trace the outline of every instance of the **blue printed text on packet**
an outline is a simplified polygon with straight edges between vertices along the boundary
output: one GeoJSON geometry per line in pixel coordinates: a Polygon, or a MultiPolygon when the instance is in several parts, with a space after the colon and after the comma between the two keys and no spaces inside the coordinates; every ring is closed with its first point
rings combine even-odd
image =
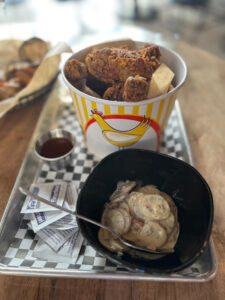
{"type": "Polygon", "coordinates": [[[57,202],[59,195],[61,187],[61,185],[54,185],[51,192],[50,201],[54,203],[58,203],[57,202]]]}
{"type": "Polygon", "coordinates": [[[45,222],[46,220],[45,213],[44,212],[40,212],[38,213],[34,213],[34,215],[38,225],[39,225],[45,222]]]}
{"type": "MultiPolygon", "coordinates": [[[[32,210],[36,208],[39,208],[40,206],[40,201],[35,200],[37,199],[30,198],[27,206],[26,209],[30,209],[32,210]]],[[[34,187],[33,192],[35,195],[38,195],[39,189],[38,187],[34,187]]]]}

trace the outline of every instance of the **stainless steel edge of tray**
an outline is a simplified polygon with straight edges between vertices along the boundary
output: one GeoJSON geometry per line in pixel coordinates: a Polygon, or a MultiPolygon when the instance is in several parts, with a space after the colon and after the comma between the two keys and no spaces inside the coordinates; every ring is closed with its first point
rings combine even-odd
{"type": "MultiPolygon", "coordinates": [[[[41,168],[41,163],[33,153],[33,148],[34,142],[38,136],[47,130],[57,127],[57,121],[65,106],[68,105],[67,96],[59,83],[57,83],[48,98],[43,109],[30,142],[11,194],[0,223],[0,242],[1,246],[0,251],[0,257],[3,257],[9,246],[12,238],[15,234],[20,224],[22,216],[20,212],[24,200],[23,196],[19,193],[18,188],[21,185],[28,188],[36,179],[38,172],[41,168]]],[[[207,248],[208,253],[207,254],[210,259],[210,270],[200,276],[193,277],[186,274],[182,276],[175,273],[171,274],[156,275],[129,271],[125,272],[103,272],[89,271],[50,269],[37,268],[33,269],[25,267],[10,267],[0,262],[0,273],[4,274],[28,276],[39,276],[81,278],[115,279],[128,280],[145,280],[158,281],[195,282],[204,282],[212,279],[215,277],[218,267],[212,240],[211,240],[207,248]]],[[[193,165],[193,162],[190,148],[179,104],[176,101],[175,108],[182,134],[182,139],[186,149],[186,154],[185,161],[193,165]]]]}

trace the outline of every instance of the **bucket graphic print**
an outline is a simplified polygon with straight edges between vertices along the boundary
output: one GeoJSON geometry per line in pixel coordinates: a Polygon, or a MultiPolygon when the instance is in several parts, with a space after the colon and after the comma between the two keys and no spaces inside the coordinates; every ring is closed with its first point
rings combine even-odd
{"type": "Polygon", "coordinates": [[[161,132],[165,125],[169,115],[173,107],[176,98],[175,94],[165,98],[155,103],[137,104],[139,103],[124,106],[124,105],[106,104],[98,103],[85,97],[80,96],[76,92],[72,92],[73,103],[81,126],[85,134],[87,145],[92,152],[102,153],[100,156],[110,153],[119,149],[131,147],[141,148],[146,147],[153,150],[157,150],[160,144],[161,132]]]}
{"type": "MultiPolygon", "coordinates": [[[[168,93],[158,97],[138,102],[128,102],[112,101],[94,97],[86,94],[74,87],[66,78],[63,71],[63,78],[70,91],[77,117],[85,135],[87,146],[91,152],[101,158],[117,150],[127,148],[137,148],[153,150],[157,151],[159,147],[160,143],[161,134],[175,103],[177,91],[183,83],[186,77],[186,65],[180,56],[174,52],[165,48],[159,47],[162,54],[161,61],[167,64],[175,73],[174,83],[174,88],[168,93]]],[[[70,58],[79,58],[91,50],[84,49],[70,58]]],[[[139,47],[144,43],[137,42],[139,47]]],[[[96,46],[101,48],[101,45],[96,46]]]]}

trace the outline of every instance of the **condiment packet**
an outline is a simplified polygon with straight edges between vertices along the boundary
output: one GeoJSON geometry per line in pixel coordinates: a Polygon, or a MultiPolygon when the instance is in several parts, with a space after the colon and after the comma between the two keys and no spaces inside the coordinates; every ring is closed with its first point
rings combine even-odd
{"type": "Polygon", "coordinates": [[[33,219],[33,218],[32,214],[24,214],[23,219],[23,220],[27,220],[28,221],[33,219]]]}
{"type": "Polygon", "coordinates": [[[67,215],[68,215],[68,213],[61,211],[58,210],[56,211],[40,212],[32,214],[33,218],[30,222],[31,227],[32,229],[35,233],[44,228],[50,224],[62,218],[67,215]]]}
{"type": "Polygon", "coordinates": [[[57,252],[68,239],[77,231],[78,231],[78,228],[76,228],[65,230],[58,230],[49,228],[45,228],[37,232],[37,235],[42,239],[44,243],[48,244],[53,250],[57,252]]]}
{"type": "MultiPolygon", "coordinates": [[[[26,220],[30,220],[28,227],[36,233],[35,237],[38,241],[33,256],[38,258],[57,261],[58,262],[65,262],[65,260],[71,263],[71,260],[75,262],[77,258],[83,241],[83,237],[79,232],[79,230],[75,216],[63,211],[50,207],[50,211],[48,206],[30,197],[27,197],[21,211],[23,213],[26,220]]],[[[45,183],[33,184],[31,187],[31,191],[36,194],[41,196],[46,199],[51,199],[51,201],[62,207],[75,211],[77,198],[78,196],[75,184],[73,182],[69,183],[61,182],[58,181],[53,183],[45,183]]]]}
{"type": "MultiPolygon", "coordinates": [[[[69,214],[61,218],[53,223],[49,224],[47,228],[51,228],[59,230],[65,230],[73,228],[78,227],[76,219],[77,218],[73,215],[69,214]]],[[[75,211],[78,194],[74,183],[72,182],[68,184],[68,185],[66,193],[66,199],[63,204],[63,208],[64,207],[71,210],[71,211],[75,211]]]]}
{"type": "Polygon", "coordinates": [[[51,248],[43,241],[39,239],[35,248],[33,252],[33,257],[35,257],[42,260],[46,260],[56,262],[75,264],[77,260],[83,241],[83,237],[80,233],[79,231],[76,231],[65,243],[59,250],[60,251],[56,252],[51,248]]]}
{"type": "MultiPolygon", "coordinates": [[[[67,189],[67,183],[63,182],[56,182],[54,183],[44,183],[32,184],[30,190],[34,194],[42,197],[57,205],[62,206],[65,198],[65,196],[67,189]]],[[[58,211],[57,209],[41,202],[32,198],[32,197],[27,196],[25,200],[24,204],[22,208],[21,213],[27,214],[30,213],[35,213],[51,211],[58,211]]],[[[72,201],[71,197],[70,202],[72,201]]]]}
{"type": "MultiPolygon", "coordinates": [[[[45,183],[40,184],[32,185],[33,191],[37,191],[39,194],[47,199],[50,199],[60,206],[62,206],[73,211],[75,210],[77,198],[77,193],[76,188],[74,183],[68,183],[70,184],[58,182],[53,184],[45,183]],[[60,192],[66,198],[61,199],[60,192]],[[47,197],[50,195],[50,197],[48,198],[47,197]]],[[[58,224],[56,223],[56,226],[52,226],[52,228],[57,229],[58,227],[62,230],[77,227],[76,218],[70,215],[66,212],[56,209],[52,211],[43,211],[35,212],[31,214],[31,210],[27,210],[30,212],[24,216],[31,215],[25,219],[30,219],[30,227],[35,233],[49,225],[58,221],[58,220],[62,219],[66,216],[69,218],[63,220],[58,224]]],[[[25,208],[21,210],[21,212],[26,211],[28,206],[32,206],[35,211],[35,207],[40,206],[38,209],[40,209],[41,202],[31,198],[27,197],[28,198],[24,206],[25,208]],[[37,201],[32,205],[32,200],[37,201]]],[[[48,206],[44,204],[44,209],[48,206]]]]}
{"type": "Polygon", "coordinates": [[[65,230],[73,228],[78,227],[76,219],[76,217],[72,215],[68,215],[55,222],[49,225],[48,228],[50,228],[60,230],[65,230]]]}
{"type": "Polygon", "coordinates": [[[64,201],[63,206],[64,207],[71,210],[71,211],[75,211],[76,207],[77,200],[78,196],[77,191],[75,184],[76,183],[70,182],[67,187],[66,194],[66,201],[64,201]]]}

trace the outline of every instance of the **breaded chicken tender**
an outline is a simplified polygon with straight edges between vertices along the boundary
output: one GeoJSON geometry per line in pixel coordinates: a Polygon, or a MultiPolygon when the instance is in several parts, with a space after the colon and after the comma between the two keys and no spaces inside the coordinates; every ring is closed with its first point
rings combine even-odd
{"type": "Polygon", "coordinates": [[[86,56],[85,61],[89,72],[94,76],[100,80],[106,82],[113,83],[117,81],[121,81],[125,82],[128,77],[138,75],[142,76],[148,79],[151,78],[153,72],[157,69],[160,64],[159,60],[160,56],[160,51],[158,46],[152,45],[149,44],[145,47],[135,51],[131,51],[123,48],[109,48],[95,49],[90,53],[86,56]]]}
{"type": "Polygon", "coordinates": [[[136,77],[131,76],[126,79],[125,84],[121,82],[113,85],[106,90],[103,96],[104,99],[111,100],[123,101],[132,102],[137,102],[146,99],[147,94],[148,90],[148,83],[147,79],[138,75],[134,76],[136,77]]]}
{"type": "Polygon", "coordinates": [[[108,100],[123,101],[123,92],[124,84],[122,83],[117,83],[110,87],[106,90],[103,96],[104,99],[108,100]]]}
{"type": "Polygon", "coordinates": [[[138,75],[137,74],[134,78],[133,76],[128,77],[124,85],[123,94],[123,99],[124,101],[133,102],[137,102],[146,99],[147,94],[148,90],[148,86],[149,86],[148,82],[145,78],[138,75]]]}
{"type": "Polygon", "coordinates": [[[65,66],[65,74],[69,81],[74,81],[86,78],[88,75],[88,71],[87,66],[83,63],[79,61],[76,59],[70,59],[65,66]]]}

